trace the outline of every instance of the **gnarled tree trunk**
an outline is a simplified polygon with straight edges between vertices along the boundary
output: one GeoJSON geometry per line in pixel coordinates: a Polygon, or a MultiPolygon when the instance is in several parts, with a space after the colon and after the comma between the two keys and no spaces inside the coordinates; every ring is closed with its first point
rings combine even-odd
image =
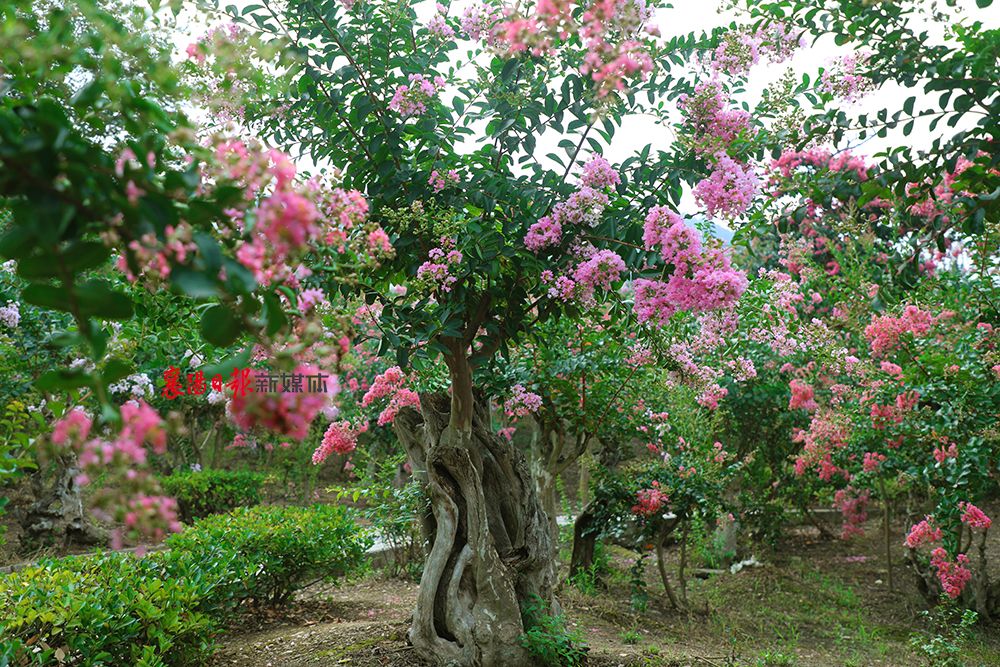
{"type": "Polygon", "coordinates": [[[394,427],[409,456],[417,479],[424,483],[430,499],[431,515],[425,518],[424,527],[429,547],[409,637],[419,656],[429,664],[446,666],[523,667],[534,663],[518,640],[523,631],[520,603],[535,595],[551,603],[556,574],[554,552],[548,524],[522,453],[492,432],[486,405],[474,399],[471,383],[471,370],[464,355],[454,354],[448,359],[452,377],[452,398],[442,394],[421,395],[421,411],[405,410],[398,415],[394,427]]]}
{"type": "Polygon", "coordinates": [[[51,471],[40,470],[33,475],[32,486],[34,502],[19,512],[19,518],[24,534],[23,541],[33,545],[64,544],[94,545],[106,542],[108,538],[107,532],[96,524],[84,504],[80,487],[75,481],[80,472],[74,459],[67,457],[56,462],[51,471]]]}

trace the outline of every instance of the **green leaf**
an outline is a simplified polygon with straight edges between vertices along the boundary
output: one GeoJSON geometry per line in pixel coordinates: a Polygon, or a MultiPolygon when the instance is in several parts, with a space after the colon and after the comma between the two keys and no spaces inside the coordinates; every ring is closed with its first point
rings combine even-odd
{"type": "Polygon", "coordinates": [[[287,317],[281,308],[281,304],[279,299],[272,291],[263,295],[264,307],[264,314],[267,323],[265,331],[268,336],[273,335],[283,328],[287,323],[287,317]]]}
{"type": "Polygon", "coordinates": [[[14,259],[22,257],[29,253],[34,245],[35,237],[34,229],[27,226],[18,226],[12,228],[0,238],[0,256],[9,259],[14,259]]]}
{"type": "Polygon", "coordinates": [[[128,362],[118,358],[111,358],[105,365],[101,378],[105,384],[112,384],[128,376],[134,372],[135,366],[128,362]]]}
{"type": "Polygon", "coordinates": [[[71,307],[70,293],[62,286],[55,286],[40,284],[31,284],[23,289],[22,293],[22,297],[25,302],[48,309],[69,312],[71,307]]]}
{"type": "Polygon", "coordinates": [[[225,347],[233,343],[241,335],[241,320],[225,306],[218,304],[205,310],[202,316],[201,325],[201,332],[204,339],[208,342],[219,347],[225,347]]]}
{"type": "Polygon", "coordinates": [[[91,375],[79,370],[58,369],[45,372],[36,380],[35,385],[40,391],[49,392],[66,391],[83,387],[90,387],[93,383],[93,379],[91,375]]]}
{"type": "Polygon", "coordinates": [[[214,280],[206,274],[192,270],[179,268],[171,272],[171,281],[176,287],[189,296],[196,298],[216,297],[222,293],[214,280]]]}
{"type": "Polygon", "coordinates": [[[133,314],[133,304],[131,299],[123,293],[112,290],[108,281],[100,279],[93,279],[73,289],[81,315],[85,317],[96,317],[113,320],[126,320],[131,318],[133,314]]]}
{"type": "Polygon", "coordinates": [[[237,353],[218,363],[205,366],[201,368],[207,380],[217,375],[221,375],[225,378],[229,377],[235,368],[243,368],[248,366],[253,350],[252,345],[237,353]]]}

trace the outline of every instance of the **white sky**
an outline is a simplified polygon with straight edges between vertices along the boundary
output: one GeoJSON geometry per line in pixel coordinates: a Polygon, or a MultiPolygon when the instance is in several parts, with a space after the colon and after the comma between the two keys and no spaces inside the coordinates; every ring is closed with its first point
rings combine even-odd
{"type": "MultiPolygon", "coordinates": [[[[739,96],[736,101],[745,101],[753,107],[766,87],[778,80],[790,66],[800,78],[804,72],[814,77],[819,68],[827,65],[837,57],[849,53],[852,49],[836,46],[831,38],[799,50],[791,60],[780,64],[763,63],[753,68],[749,76],[746,93],[739,96]]],[[[673,7],[656,11],[653,21],[666,37],[727,25],[737,17],[734,12],[720,10],[723,0],[674,0],[673,7]]],[[[605,155],[612,163],[618,163],[649,143],[669,146],[672,140],[669,129],[655,123],[649,118],[636,116],[629,118],[617,132],[605,155]]],[[[873,114],[881,108],[888,108],[890,112],[900,108],[904,99],[912,95],[917,95],[916,110],[936,105],[936,99],[926,99],[917,88],[908,90],[890,84],[852,104],[843,103],[843,108],[850,115],[865,113],[873,114]]],[[[870,138],[855,149],[855,153],[871,155],[890,146],[909,145],[918,148],[929,145],[932,136],[928,128],[928,122],[916,123],[909,137],[903,136],[901,127],[891,130],[886,138],[870,138]]],[[[957,17],[982,21],[986,27],[1000,27],[1000,1],[987,10],[976,9],[975,0],[959,0],[956,9],[949,9],[941,1],[939,9],[947,10],[957,17]]],[[[180,52],[206,30],[201,19],[181,16],[174,38],[180,52]]],[[[551,152],[562,153],[556,146],[560,136],[546,136],[539,141],[536,153],[540,155],[551,152]]],[[[915,21],[930,31],[932,39],[941,39],[943,26],[932,23],[921,17],[914,17],[915,21]]],[[[435,11],[433,2],[425,1],[414,4],[419,17],[426,22],[435,11]]],[[[682,212],[692,213],[698,210],[691,194],[687,191],[681,205],[682,212]]],[[[450,15],[459,16],[469,0],[456,0],[449,11],[450,15]]],[[[219,3],[245,6],[253,0],[230,0],[219,3]]],[[[937,132],[953,131],[942,123],[937,132]]],[[[458,52],[464,54],[464,47],[460,44],[458,52]]],[[[859,142],[855,138],[849,142],[853,146],[859,142]]],[[[928,8],[934,3],[926,0],[928,8]]],[[[306,170],[312,165],[302,164],[306,170]]]]}

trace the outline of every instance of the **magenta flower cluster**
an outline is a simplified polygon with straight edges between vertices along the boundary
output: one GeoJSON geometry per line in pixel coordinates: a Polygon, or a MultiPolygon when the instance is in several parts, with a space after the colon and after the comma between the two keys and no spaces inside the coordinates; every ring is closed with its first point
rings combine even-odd
{"type": "Polygon", "coordinates": [[[536,253],[543,249],[557,245],[562,241],[563,225],[578,225],[597,226],[609,200],[606,190],[620,183],[620,176],[602,156],[596,156],[584,166],[580,188],[566,200],[555,205],[551,214],[541,218],[530,227],[524,239],[525,246],[536,253]]]}
{"type": "Polygon", "coordinates": [[[664,207],[654,207],[647,216],[644,229],[644,242],[647,250],[659,249],[664,262],[673,267],[673,272],[667,280],[637,279],[634,283],[634,307],[640,322],[653,321],[663,326],[676,311],[700,312],[726,308],[735,303],[746,289],[748,282],[744,273],[733,268],[727,254],[719,248],[703,249],[696,231],[687,225],[681,217],[664,207]]]}
{"type": "Polygon", "coordinates": [[[387,405],[380,413],[377,422],[380,427],[392,423],[402,408],[409,407],[419,410],[420,404],[419,395],[407,387],[407,377],[397,365],[388,369],[376,377],[373,383],[363,396],[361,403],[361,407],[368,407],[377,401],[388,399],[387,405]]]}
{"type": "Polygon", "coordinates": [[[516,384],[512,386],[512,396],[505,401],[504,406],[505,413],[510,417],[523,417],[536,412],[540,409],[542,402],[541,396],[533,392],[529,391],[521,384],[516,384]]]}
{"type": "Polygon", "coordinates": [[[458,277],[454,273],[455,269],[460,265],[463,259],[463,254],[455,248],[455,239],[446,237],[441,239],[441,245],[428,252],[428,260],[421,264],[417,271],[417,280],[427,283],[443,292],[450,292],[458,277]]]}
{"type": "Polygon", "coordinates": [[[408,84],[402,84],[397,87],[389,103],[389,108],[405,117],[420,115],[426,112],[427,106],[445,86],[445,80],[440,76],[429,77],[418,73],[409,75],[408,84]]]}

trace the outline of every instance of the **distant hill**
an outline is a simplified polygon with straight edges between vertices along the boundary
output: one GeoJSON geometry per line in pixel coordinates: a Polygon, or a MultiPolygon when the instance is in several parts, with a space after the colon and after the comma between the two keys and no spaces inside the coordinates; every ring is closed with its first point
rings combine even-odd
{"type": "Polygon", "coordinates": [[[695,215],[687,218],[702,230],[708,229],[708,233],[724,242],[724,244],[729,245],[734,235],[733,230],[727,228],[714,221],[709,220],[702,215],[695,215]]]}
{"type": "Polygon", "coordinates": [[[713,223],[712,234],[723,241],[727,245],[729,245],[734,235],[733,231],[727,228],[723,227],[716,223],[713,223]]]}

